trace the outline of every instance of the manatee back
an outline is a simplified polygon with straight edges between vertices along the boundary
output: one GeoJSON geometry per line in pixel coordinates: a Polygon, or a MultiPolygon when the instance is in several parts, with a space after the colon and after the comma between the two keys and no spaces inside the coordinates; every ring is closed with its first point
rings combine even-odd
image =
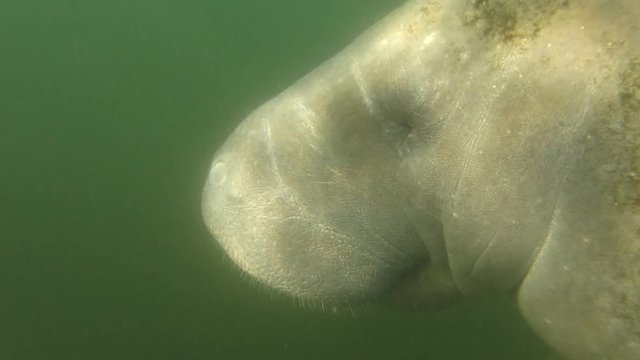
{"type": "Polygon", "coordinates": [[[572,2],[571,16],[585,24],[579,29],[585,33],[582,38],[602,54],[606,54],[610,61],[598,65],[598,75],[606,74],[597,85],[598,92],[586,116],[592,117],[581,142],[580,154],[559,192],[559,196],[547,237],[519,291],[519,304],[527,321],[544,340],[571,359],[616,359],[623,360],[640,359],[640,79],[640,33],[638,23],[640,16],[640,3],[632,0],[614,2],[596,1],[581,3],[572,2]]]}

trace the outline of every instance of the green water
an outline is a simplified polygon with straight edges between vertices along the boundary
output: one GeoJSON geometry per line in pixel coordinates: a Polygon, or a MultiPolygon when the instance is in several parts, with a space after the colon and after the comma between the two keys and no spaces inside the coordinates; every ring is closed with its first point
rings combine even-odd
{"type": "Polygon", "coordinates": [[[29,359],[536,359],[546,350],[517,315],[515,307],[506,299],[467,304],[434,315],[373,308],[356,313],[330,314],[303,308],[257,287],[231,265],[203,227],[200,212],[200,194],[211,157],[224,138],[247,113],[346,45],[354,36],[399,4],[400,0],[325,0],[316,2],[287,0],[171,1],[0,0],[0,360],[29,359]]]}

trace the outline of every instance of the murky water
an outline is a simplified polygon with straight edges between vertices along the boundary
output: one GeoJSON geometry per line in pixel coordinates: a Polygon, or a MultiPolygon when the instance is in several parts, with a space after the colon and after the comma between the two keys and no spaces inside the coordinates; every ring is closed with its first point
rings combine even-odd
{"type": "Polygon", "coordinates": [[[538,359],[546,349],[524,324],[509,299],[484,299],[435,314],[418,313],[376,308],[334,314],[307,309],[258,287],[233,267],[207,233],[200,216],[200,194],[211,157],[224,138],[247,113],[342,48],[369,25],[402,2],[397,0],[309,1],[276,0],[204,1],[31,1],[3,0],[0,4],[0,359],[538,359]]]}

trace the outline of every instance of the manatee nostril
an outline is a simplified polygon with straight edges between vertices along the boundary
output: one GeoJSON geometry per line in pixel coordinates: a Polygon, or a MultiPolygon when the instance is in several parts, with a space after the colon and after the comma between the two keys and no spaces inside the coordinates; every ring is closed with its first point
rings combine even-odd
{"type": "Polygon", "coordinates": [[[226,181],[226,166],[224,161],[217,161],[211,168],[209,175],[209,184],[212,186],[218,186],[226,181]]]}
{"type": "Polygon", "coordinates": [[[205,222],[209,228],[213,231],[214,222],[219,216],[219,212],[220,208],[218,206],[223,200],[225,196],[221,188],[223,188],[227,180],[226,164],[222,161],[217,161],[211,168],[208,175],[205,186],[202,201],[202,208],[205,222]]]}

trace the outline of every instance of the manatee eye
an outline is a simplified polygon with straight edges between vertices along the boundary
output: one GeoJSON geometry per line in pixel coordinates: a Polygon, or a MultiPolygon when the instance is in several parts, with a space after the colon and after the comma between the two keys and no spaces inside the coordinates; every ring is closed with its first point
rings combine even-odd
{"type": "Polygon", "coordinates": [[[381,127],[382,136],[386,143],[395,148],[400,156],[405,156],[409,154],[412,148],[411,143],[407,140],[411,137],[415,127],[415,122],[412,116],[411,110],[412,106],[399,99],[393,98],[381,103],[380,110],[379,126],[381,127]]]}
{"type": "Polygon", "coordinates": [[[399,156],[404,157],[409,155],[418,148],[424,148],[429,146],[433,139],[436,139],[442,122],[437,116],[425,108],[423,104],[408,103],[405,101],[397,101],[385,104],[382,114],[381,124],[383,133],[382,135],[386,142],[392,146],[397,150],[399,156]]]}
{"type": "Polygon", "coordinates": [[[394,141],[404,141],[410,135],[413,130],[413,126],[410,121],[410,120],[406,114],[397,114],[385,120],[386,126],[384,127],[384,131],[389,138],[394,141]]]}

